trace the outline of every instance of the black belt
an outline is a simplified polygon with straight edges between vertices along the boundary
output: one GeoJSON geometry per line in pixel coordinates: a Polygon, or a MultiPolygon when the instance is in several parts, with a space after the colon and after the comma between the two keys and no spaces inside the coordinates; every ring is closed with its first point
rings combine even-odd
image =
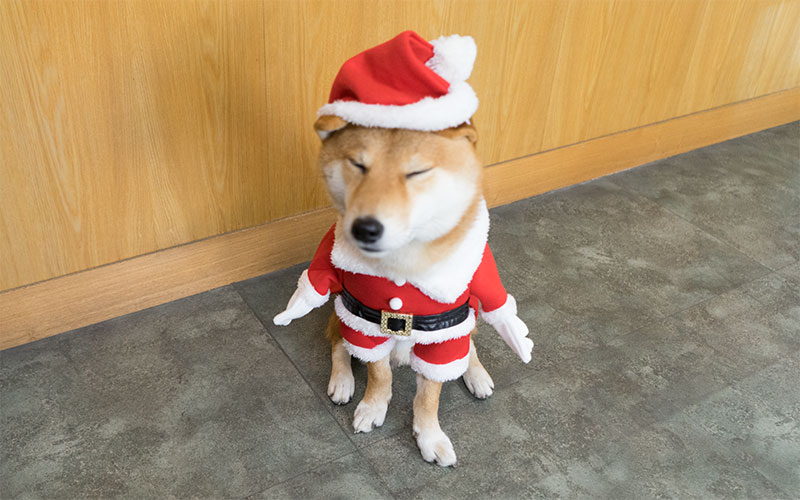
{"type": "Polygon", "coordinates": [[[429,315],[415,315],[372,309],[360,302],[345,289],[342,289],[340,296],[346,309],[355,315],[380,326],[381,333],[386,334],[409,336],[412,329],[423,331],[432,331],[444,329],[461,323],[468,318],[470,312],[468,301],[453,309],[439,314],[429,315]]]}

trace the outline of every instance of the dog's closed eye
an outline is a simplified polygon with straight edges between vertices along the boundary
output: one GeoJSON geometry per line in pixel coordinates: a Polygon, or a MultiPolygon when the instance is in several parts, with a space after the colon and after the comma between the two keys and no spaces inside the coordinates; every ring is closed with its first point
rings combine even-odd
{"type": "Polygon", "coordinates": [[[366,173],[368,169],[367,168],[366,166],[362,164],[351,158],[348,158],[349,162],[354,166],[359,169],[362,173],[366,173]]]}
{"type": "Polygon", "coordinates": [[[432,168],[428,168],[423,170],[408,173],[404,176],[408,179],[428,172],[432,170],[432,168]]]}

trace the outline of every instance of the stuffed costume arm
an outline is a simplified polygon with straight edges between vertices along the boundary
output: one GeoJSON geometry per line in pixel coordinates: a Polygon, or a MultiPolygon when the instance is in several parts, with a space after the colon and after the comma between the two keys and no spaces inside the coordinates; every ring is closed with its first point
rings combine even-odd
{"type": "Polygon", "coordinates": [[[327,233],[320,244],[307,270],[303,271],[298,281],[297,289],[290,299],[285,310],[274,317],[273,322],[277,325],[286,326],[293,320],[304,316],[314,309],[321,306],[327,302],[331,292],[338,292],[341,288],[341,272],[332,265],[330,257],[334,239],[334,226],[327,233]]]}
{"type": "Polygon", "coordinates": [[[521,359],[525,364],[531,361],[531,352],[534,345],[532,340],[527,337],[529,330],[523,321],[518,317],[516,302],[513,296],[509,294],[505,304],[498,309],[489,312],[481,311],[481,317],[495,328],[498,333],[503,339],[521,359]]]}
{"type": "Polygon", "coordinates": [[[501,282],[494,258],[487,243],[484,253],[483,259],[473,278],[471,286],[471,294],[477,297],[481,304],[481,317],[494,328],[505,342],[521,359],[525,363],[530,362],[533,343],[527,336],[530,331],[525,324],[517,315],[517,306],[514,297],[506,292],[501,282]]]}

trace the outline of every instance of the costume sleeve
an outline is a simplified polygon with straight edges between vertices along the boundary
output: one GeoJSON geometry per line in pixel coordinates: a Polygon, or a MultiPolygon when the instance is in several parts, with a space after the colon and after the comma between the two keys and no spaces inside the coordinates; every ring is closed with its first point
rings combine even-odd
{"type": "Polygon", "coordinates": [[[472,295],[478,298],[481,304],[481,317],[495,329],[501,337],[512,350],[519,355],[523,362],[528,363],[531,359],[531,353],[534,343],[527,337],[529,330],[525,324],[517,315],[517,306],[514,297],[506,292],[500,280],[499,274],[493,257],[487,243],[482,261],[474,275],[470,290],[472,295]]]}
{"type": "Polygon", "coordinates": [[[317,293],[325,296],[328,292],[339,293],[342,287],[341,283],[342,271],[334,267],[331,261],[331,254],[334,242],[335,224],[326,234],[323,238],[311,262],[307,271],[307,278],[317,293]]]}
{"type": "Polygon", "coordinates": [[[492,253],[487,243],[485,248],[482,260],[473,277],[470,287],[470,293],[480,301],[481,308],[484,313],[496,310],[504,305],[507,301],[508,294],[502,284],[492,253]]]}

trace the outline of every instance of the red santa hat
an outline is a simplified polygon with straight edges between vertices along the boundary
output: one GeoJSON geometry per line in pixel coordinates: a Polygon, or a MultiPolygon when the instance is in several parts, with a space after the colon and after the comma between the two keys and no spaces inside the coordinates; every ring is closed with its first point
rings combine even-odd
{"type": "Polygon", "coordinates": [[[428,42],[412,31],[407,31],[386,42],[356,55],[344,63],[334,81],[328,103],[318,110],[317,116],[336,115],[350,123],[368,127],[397,128],[427,131],[442,130],[466,123],[478,108],[478,98],[466,80],[471,74],[477,50],[474,40],[468,36],[451,35],[428,42]]]}

